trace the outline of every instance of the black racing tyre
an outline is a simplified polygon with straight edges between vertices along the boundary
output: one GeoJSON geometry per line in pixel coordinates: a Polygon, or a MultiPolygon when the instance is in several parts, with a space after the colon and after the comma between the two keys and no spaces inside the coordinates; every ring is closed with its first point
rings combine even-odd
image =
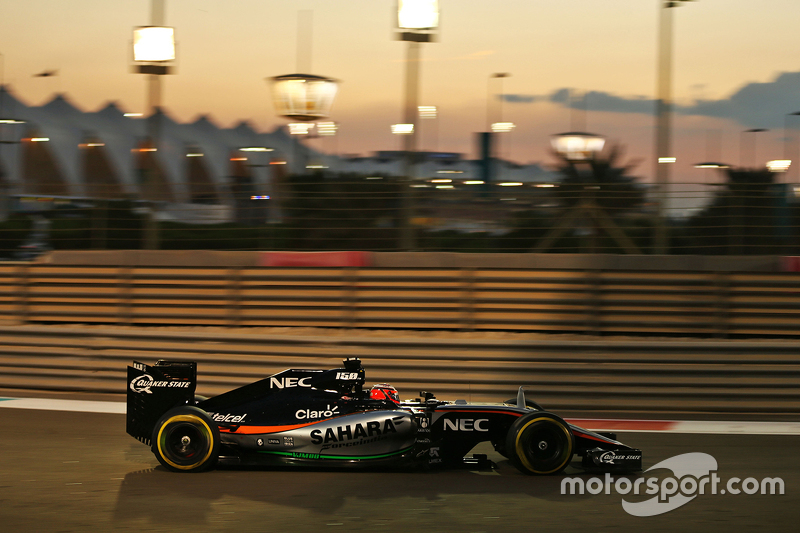
{"type": "Polygon", "coordinates": [[[161,417],[154,427],[151,443],[153,452],[161,464],[172,471],[181,472],[200,472],[211,468],[217,463],[220,438],[218,426],[212,421],[205,411],[191,406],[182,406],[170,410],[161,417]]]}
{"type": "Polygon", "coordinates": [[[554,474],[563,470],[571,461],[575,448],[575,439],[567,423],[559,417],[550,413],[542,412],[533,412],[519,418],[511,427],[507,435],[505,449],[512,464],[525,474],[538,475],[554,474]]]}
{"type": "Polygon", "coordinates": [[[194,405],[196,405],[204,401],[208,400],[208,397],[200,395],[194,395],[194,405]]]}

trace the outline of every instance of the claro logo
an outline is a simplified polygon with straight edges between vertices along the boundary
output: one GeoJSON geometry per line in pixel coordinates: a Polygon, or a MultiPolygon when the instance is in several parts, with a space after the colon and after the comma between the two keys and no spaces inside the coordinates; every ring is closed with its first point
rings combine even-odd
{"type": "Polygon", "coordinates": [[[270,377],[270,388],[276,388],[280,389],[298,387],[312,387],[307,381],[311,379],[310,377],[300,378],[280,378],[270,377]]]}
{"type": "Polygon", "coordinates": [[[487,432],[490,430],[486,426],[488,423],[488,419],[460,419],[452,421],[453,420],[444,419],[444,430],[467,432],[477,431],[478,432],[487,432]]]}
{"type": "Polygon", "coordinates": [[[327,405],[325,410],[321,410],[317,411],[315,410],[303,409],[296,411],[295,415],[297,419],[311,419],[328,418],[338,414],[338,406],[333,406],[327,405]]]}

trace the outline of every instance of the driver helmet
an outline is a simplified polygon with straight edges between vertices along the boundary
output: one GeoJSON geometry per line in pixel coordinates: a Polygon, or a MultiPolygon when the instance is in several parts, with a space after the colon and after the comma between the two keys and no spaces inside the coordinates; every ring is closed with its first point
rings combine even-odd
{"type": "Polygon", "coordinates": [[[384,384],[377,384],[372,387],[370,391],[370,399],[377,400],[389,400],[396,404],[400,402],[397,390],[391,385],[383,383],[384,384]]]}

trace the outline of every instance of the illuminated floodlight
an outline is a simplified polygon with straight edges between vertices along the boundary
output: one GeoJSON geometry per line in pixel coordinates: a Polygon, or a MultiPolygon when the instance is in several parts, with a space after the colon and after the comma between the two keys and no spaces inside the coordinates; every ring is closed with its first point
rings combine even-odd
{"type": "Polygon", "coordinates": [[[447,179],[441,178],[443,179],[434,179],[428,180],[432,183],[452,183],[452,179],[447,179]]]}
{"type": "Polygon", "coordinates": [[[524,184],[521,182],[502,182],[497,185],[499,185],[504,187],[521,186],[524,184]]]}
{"type": "Polygon", "coordinates": [[[25,122],[26,121],[16,119],[6,118],[0,118],[0,124],[24,124],[25,122]]]}
{"type": "Polygon", "coordinates": [[[676,162],[676,157],[659,157],[658,159],[658,163],[663,164],[671,164],[676,162]]]}
{"type": "Polygon", "coordinates": [[[289,133],[292,135],[307,135],[314,126],[312,123],[289,123],[288,125],[289,129],[289,133]]]}
{"type": "Polygon", "coordinates": [[[319,136],[335,136],[338,130],[338,125],[336,122],[328,121],[326,122],[317,122],[317,129],[319,136]]]}
{"type": "Polygon", "coordinates": [[[485,183],[483,180],[467,180],[469,181],[465,181],[464,184],[469,185],[481,185],[485,183]]]}
{"type": "Polygon", "coordinates": [[[194,152],[190,153],[188,153],[187,152],[186,157],[203,157],[204,155],[204,153],[194,152]]]}
{"type": "Polygon", "coordinates": [[[694,165],[694,168],[705,169],[726,169],[730,167],[723,163],[711,162],[705,162],[694,165]]]}
{"type": "Polygon", "coordinates": [[[86,143],[82,143],[77,146],[82,149],[98,147],[104,147],[105,145],[104,143],[100,142],[90,142],[86,143]]]}
{"type": "Polygon", "coordinates": [[[398,0],[398,28],[405,30],[431,30],[439,27],[439,11],[438,0],[398,0]]]}
{"type": "Polygon", "coordinates": [[[250,147],[245,147],[239,148],[240,151],[245,152],[269,152],[274,151],[274,148],[256,146],[252,146],[250,147]]]}
{"type": "Polygon", "coordinates": [[[454,189],[454,186],[452,185],[437,185],[436,188],[439,189],[454,189]]]}
{"type": "Polygon", "coordinates": [[[371,177],[366,177],[366,180],[381,180],[384,178],[380,176],[369,176],[371,177]]]}
{"type": "Polygon", "coordinates": [[[775,160],[769,161],[766,165],[770,172],[778,173],[787,172],[791,164],[791,160],[775,160]]]}
{"type": "Polygon", "coordinates": [[[174,28],[169,27],[149,26],[139,27],[134,29],[133,51],[134,51],[134,61],[139,62],[166,62],[175,60],[175,51],[174,28]]]}
{"type": "Polygon", "coordinates": [[[32,142],[46,142],[50,141],[50,138],[44,137],[35,137],[28,139],[32,142]]]}
{"type": "Polygon", "coordinates": [[[391,130],[393,134],[403,135],[412,134],[414,131],[414,124],[395,124],[391,126],[391,130]]]}
{"type": "Polygon", "coordinates": [[[328,117],[335,97],[338,90],[338,81],[331,78],[319,76],[300,74],[292,74],[271,78],[274,104],[278,115],[295,120],[306,121],[316,120],[328,117]]]}
{"type": "Polygon", "coordinates": [[[437,106],[418,106],[419,116],[423,119],[433,119],[437,118],[437,106]]]}
{"type": "Polygon", "coordinates": [[[492,131],[496,133],[503,133],[512,131],[515,127],[515,124],[511,122],[499,122],[491,124],[492,131]]]}
{"type": "Polygon", "coordinates": [[[594,159],[598,153],[602,151],[605,144],[605,138],[599,135],[581,132],[569,132],[552,136],[551,143],[553,149],[563,157],[569,161],[584,161],[594,159]]]}
{"type": "Polygon", "coordinates": [[[318,164],[311,164],[306,166],[306,169],[326,169],[330,167],[324,165],[318,164]]]}
{"type": "Polygon", "coordinates": [[[534,187],[541,188],[552,188],[556,187],[556,185],[551,183],[538,183],[540,184],[535,184],[534,187]]]}
{"type": "Polygon", "coordinates": [[[143,113],[137,112],[130,112],[128,113],[124,113],[123,116],[125,117],[134,118],[138,118],[143,117],[143,113]]]}
{"type": "Polygon", "coordinates": [[[269,200],[271,196],[267,195],[252,195],[251,198],[251,200],[269,200]]]}

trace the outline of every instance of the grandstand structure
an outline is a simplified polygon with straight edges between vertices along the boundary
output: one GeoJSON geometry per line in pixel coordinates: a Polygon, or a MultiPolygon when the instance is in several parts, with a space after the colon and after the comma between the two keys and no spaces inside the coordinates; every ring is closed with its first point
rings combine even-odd
{"type": "MultiPolygon", "coordinates": [[[[27,106],[4,85],[0,90],[0,190],[4,198],[32,196],[95,199],[136,199],[158,206],[159,218],[199,222],[219,222],[233,220],[242,203],[252,199],[273,199],[280,194],[280,181],[290,174],[317,172],[330,177],[342,174],[370,176],[400,176],[403,170],[404,153],[399,151],[377,152],[369,156],[339,156],[314,149],[311,139],[300,140],[281,126],[270,132],[258,132],[245,120],[230,128],[219,127],[208,115],[189,123],[178,123],[162,109],[149,118],[130,116],[114,102],[97,111],[87,112],[74,106],[66,95],[58,94],[42,106],[27,106]]],[[[423,182],[451,178],[455,184],[485,178],[484,161],[466,159],[459,153],[420,152],[415,167],[415,177],[423,182]]],[[[555,175],[538,164],[519,165],[497,160],[493,162],[495,179],[526,183],[552,182],[555,175]]],[[[14,206],[4,202],[0,218],[7,216],[14,206]]],[[[280,216],[279,210],[272,209],[273,216],[280,216]]]]}

